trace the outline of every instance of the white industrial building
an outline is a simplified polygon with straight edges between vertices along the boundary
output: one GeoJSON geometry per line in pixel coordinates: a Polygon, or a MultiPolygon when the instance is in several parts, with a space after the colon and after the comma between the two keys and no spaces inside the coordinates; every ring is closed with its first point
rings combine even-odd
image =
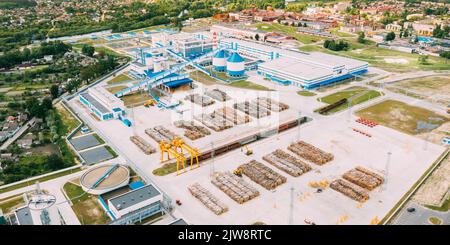
{"type": "Polygon", "coordinates": [[[274,81],[287,85],[291,85],[307,89],[311,89],[346,79],[366,73],[368,68],[368,63],[353,59],[316,52],[308,53],[282,49],[275,47],[254,42],[231,38],[219,39],[219,47],[234,50],[244,56],[266,61],[258,65],[258,74],[266,77],[274,81]]]}

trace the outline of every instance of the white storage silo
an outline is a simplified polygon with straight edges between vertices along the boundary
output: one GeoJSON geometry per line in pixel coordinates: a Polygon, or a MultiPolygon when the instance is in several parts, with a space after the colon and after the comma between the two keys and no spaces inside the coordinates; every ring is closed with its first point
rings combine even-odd
{"type": "Polygon", "coordinates": [[[224,72],[226,70],[227,60],[226,54],[224,50],[222,50],[218,52],[213,56],[212,64],[213,62],[213,66],[216,71],[224,72]]]}
{"type": "Polygon", "coordinates": [[[242,56],[235,52],[227,59],[227,71],[230,76],[239,77],[239,76],[243,76],[245,72],[245,60],[242,56]]]}

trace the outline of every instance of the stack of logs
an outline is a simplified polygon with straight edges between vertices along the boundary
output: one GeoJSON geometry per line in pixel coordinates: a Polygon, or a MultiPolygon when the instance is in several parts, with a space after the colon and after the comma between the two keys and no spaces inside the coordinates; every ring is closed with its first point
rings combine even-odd
{"type": "Polygon", "coordinates": [[[197,94],[190,94],[192,95],[187,95],[185,98],[185,100],[188,100],[203,107],[205,107],[211,105],[215,103],[215,101],[208,97],[197,94]]]}
{"type": "Polygon", "coordinates": [[[258,196],[259,196],[259,191],[239,177],[229,172],[218,172],[214,174],[214,175],[211,181],[213,185],[217,187],[230,197],[232,199],[237,202],[241,204],[250,200],[258,196]]]}
{"type": "Polygon", "coordinates": [[[227,120],[222,117],[215,117],[213,112],[210,114],[203,114],[199,116],[195,116],[194,118],[199,121],[203,123],[206,126],[218,132],[218,131],[222,131],[229,128],[233,127],[234,125],[233,123],[227,120]]]}
{"type": "Polygon", "coordinates": [[[256,99],[252,101],[258,105],[258,106],[262,106],[268,109],[269,110],[276,112],[280,112],[289,109],[289,107],[288,105],[271,99],[266,97],[259,97],[256,99]]]}
{"type": "Polygon", "coordinates": [[[185,136],[191,140],[195,140],[211,134],[209,130],[205,127],[197,125],[192,121],[179,120],[174,123],[175,126],[179,128],[185,128],[184,135],[185,136]]]}
{"type": "Polygon", "coordinates": [[[354,169],[350,170],[345,173],[344,172],[343,179],[344,179],[364,188],[370,191],[374,189],[380,185],[384,182],[384,178],[380,175],[373,172],[363,167],[359,166],[354,169]]]}
{"type": "Polygon", "coordinates": [[[354,200],[359,202],[363,202],[369,199],[369,196],[366,190],[357,185],[341,179],[338,179],[331,182],[330,187],[335,190],[349,197],[354,200]]]}
{"type": "Polygon", "coordinates": [[[291,144],[288,148],[288,149],[296,154],[301,157],[318,165],[322,165],[328,162],[333,160],[334,158],[333,154],[329,153],[326,152],[314,146],[303,141],[298,141],[298,142],[291,144]]]}
{"type": "Polygon", "coordinates": [[[228,107],[223,107],[219,109],[217,109],[213,112],[213,116],[216,117],[221,117],[235,124],[236,125],[244,124],[250,122],[250,117],[247,115],[242,116],[238,114],[238,113],[235,109],[228,107]]]}
{"type": "Polygon", "coordinates": [[[296,177],[301,175],[311,170],[312,169],[310,165],[295,157],[283,151],[283,150],[278,149],[273,152],[267,155],[263,156],[263,160],[267,161],[268,162],[277,168],[287,173],[292,176],[296,177]]]}
{"type": "Polygon", "coordinates": [[[224,204],[216,197],[206,189],[201,186],[200,184],[196,183],[194,183],[194,184],[188,187],[188,189],[192,195],[202,202],[206,207],[212,211],[217,215],[219,215],[223,213],[228,211],[228,207],[224,204]]]}
{"type": "Polygon", "coordinates": [[[145,154],[149,155],[157,151],[156,150],[154,147],[153,147],[141,137],[139,136],[131,136],[130,139],[133,143],[137,145],[145,154]]]}
{"type": "Polygon", "coordinates": [[[157,126],[152,129],[150,128],[145,130],[145,133],[148,135],[157,142],[159,143],[162,141],[170,142],[175,138],[179,138],[179,136],[178,136],[169,130],[162,126],[157,126]]]}
{"type": "Polygon", "coordinates": [[[205,94],[210,97],[218,101],[223,102],[224,102],[231,99],[231,97],[229,96],[224,92],[218,89],[211,89],[213,90],[208,90],[205,94]]]}
{"type": "Polygon", "coordinates": [[[257,104],[258,103],[245,101],[244,102],[236,103],[233,106],[234,108],[239,110],[253,117],[258,118],[262,118],[271,115],[271,113],[269,110],[262,106],[257,104]]]}
{"type": "Polygon", "coordinates": [[[244,171],[242,172],[252,180],[262,186],[268,190],[274,189],[278,186],[286,182],[287,178],[283,176],[274,171],[270,168],[261,163],[256,161],[257,160],[253,160],[248,163],[240,165],[240,168],[244,171]]]}

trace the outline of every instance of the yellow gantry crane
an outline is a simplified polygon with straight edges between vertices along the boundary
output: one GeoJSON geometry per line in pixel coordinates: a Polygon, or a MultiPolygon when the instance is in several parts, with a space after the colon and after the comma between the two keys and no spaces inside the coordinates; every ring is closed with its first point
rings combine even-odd
{"type": "Polygon", "coordinates": [[[183,150],[187,151],[189,153],[190,157],[190,168],[191,170],[193,169],[194,159],[198,168],[199,166],[199,162],[198,157],[200,153],[199,153],[198,149],[192,147],[187,144],[180,138],[177,137],[172,140],[172,144],[175,149],[175,150],[177,153],[179,148],[181,152],[181,154],[183,154],[183,150]]]}
{"type": "Polygon", "coordinates": [[[171,144],[168,143],[164,141],[161,141],[159,145],[160,146],[161,154],[161,162],[165,161],[164,160],[164,153],[167,153],[167,160],[170,160],[172,155],[177,161],[177,175],[179,174],[180,164],[181,164],[182,169],[185,170],[185,164],[186,158],[181,154],[176,151],[176,149],[173,149],[171,145],[171,144]]]}

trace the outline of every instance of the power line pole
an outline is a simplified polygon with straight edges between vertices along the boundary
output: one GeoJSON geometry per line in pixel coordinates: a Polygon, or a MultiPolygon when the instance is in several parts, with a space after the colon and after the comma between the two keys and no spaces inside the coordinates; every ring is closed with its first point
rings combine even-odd
{"type": "Polygon", "coordinates": [[[295,187],[291,186],[290,191],[290,202],[289,219],[288,224],[291,225],[293,225],[294,221],[294,216],[293,218],[294,214],[294,188],[295,187]]]}
{"type": "Polygon", "coordinates": [[[385,177],[384,188],[382,189],[387,190],[387,184],[389,176],[389,167],[391,159],[392,152],[391,154],[390,150],[388,153],[387,151],[387,157],[385,169],[385,177]]]}

